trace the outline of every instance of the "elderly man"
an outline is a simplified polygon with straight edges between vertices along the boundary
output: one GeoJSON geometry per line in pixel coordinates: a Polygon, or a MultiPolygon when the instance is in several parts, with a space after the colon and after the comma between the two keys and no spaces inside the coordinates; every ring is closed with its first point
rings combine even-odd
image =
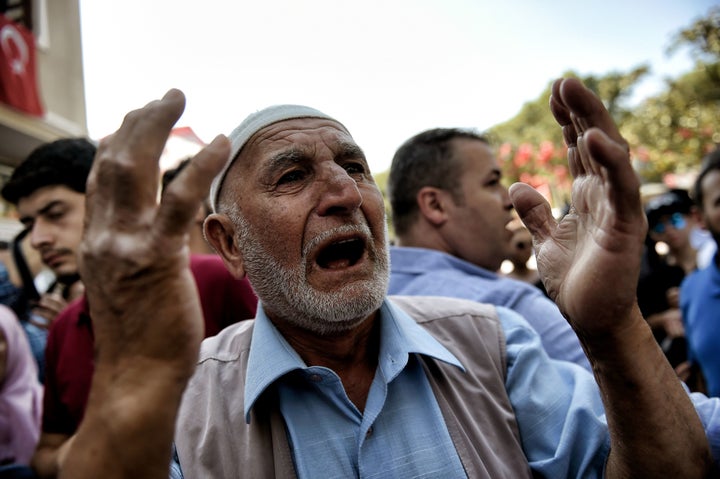
{"type": "Polygon", "coordinates": [[[549,206],[527,185],[515,185],[510,191],[515,207],[534,236],[546,285],[582,341],[598,380],[605,409],[600,406],[595,382],[583,368],[547,358],[535,332],[516,313],[455,298],[385,298],[388,268],[382,197],[371,176],[363,154],[342,123],[307,107],[275,107],[253,114],[231,135],[232,147],[221,135],[199,154],[156,205],[157,161],[170,130],[182,111],[185,99],[177,90],[127,116],[119,131],[102,143],[89,184],[88,217],[82,262],[95,322],[98,354],[88,411],[62,471],[66,477],[165,477],[174,434],[180,467],[188,477],[532,477],[704,477],[712,463],[700,420],[637,308],[634,294],[646,225],[640,203],[638,181],[629,164],[627,147],[600,101],[575,79],[554,84],[551,107],[565,134],[574,176],[574,208],[560,224],[554,223],[549,206]],[[213,214],[205,221],[206,234],[233,274],[248,275],[262,301],[255,321],[231,327],[202,345],[198,362],[201,326],[198,302],[187,266],[186,232],[213,176],[213,214]]]}

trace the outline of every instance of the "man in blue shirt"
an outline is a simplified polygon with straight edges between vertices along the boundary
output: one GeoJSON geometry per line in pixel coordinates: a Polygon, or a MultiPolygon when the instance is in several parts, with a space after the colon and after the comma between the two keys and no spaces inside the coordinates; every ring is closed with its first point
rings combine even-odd
{"type": "MultiPolygon", "coordinates": [[[[688,346],[688,357],[694,367],[698,367],[704,378],[709,396],[720,397],[720,355],[717,348],[717,343],[720,338],[720,308],[720,255],[716,254],[710,264],[705,268],[697,270],[684,278],[680,292],[680,304],[688,346]]],[[[705,156],[693,190],[693,194],[702,224],[710,233],[716,243],[720,244],[720,148],[705,156]]]]}
{"type": "MultiPolygon", "coordinates": [[[[453,296],[507,307],[521,314],[539,334],[544,348],[550,357],[570,361],[589,369],[589,364],[575,334],[555,304],[533,286],[497,275],[494,271],[498,269],[510,243],[511,234],[505,227],[508,223],[512,206],[507,189],[500,183],[501,171],[487,139],[474,131],[448,128],[439,128],[422,132],[407,140],[395,153],[389,177],[388,191],[397,246],[390,247],[391,269],[389,292],[393,294],[453,296]]],[[[718,431],[720,408],[718,401],[700,394],[693,394],[692,398],[706,430],[716,461],[720,461],[720,437],[718,431]]],[[[687,299],[709,289],[692,286],[683,297],[687,299]]],[[[717,309],[704,307],[694,311],[713,311],[717,309]]],[[[710,158],[720,156],[716,151],[710,158]]],[[[716,158],[714,165],[720,164],[716,158]]]]}
{"type": "Polygon", "coordinates": [[[87,412],[63,468],[67,477],[162,477],[167,474],[173,436],[181,469],[189,477],[410,477],[443,475],[450,477],[531,477],[532,471],[550,477],[704,477],[711,467],[708,445],[694,409],[639,312],[634,294],[646,225],[640,202],[638,180],[629,164],[627,147],[601,102],[577,80],[567,79],[554,84],[551,106],[568,142],[571,170],[576,176],[573,211],[558,225],[543,198],[527,185],[515,184],[510,193],[516,208],[535,238],[546,284],[581,339],[598,379],[597,385],[581,367],[548,359],[533,329],[512,311],[452,298],[424,297],[387,298],[388,260],[383,201],[361,150],[341,123],[314,109],[286,104],[252,114],[227,138],[219,136],[191,162],[156,204],[157,162],[170,130],[183,111],[184,97],[177,90],[126,117],[121,129],[101,144],[90,181],[82,271],[89,276],[88,297],[96,327],[97,361],[87,412]],[[232,273],[249,277],[262,303],[256,321],[233,327],[201,345],[198,298],[187,269],[186,232],[210,182],[213,213],[205,222],[205,233],[232,273]]]}
{"type": "Polygon", "coordinates": [[[501,170],[493,151],[485,137],[473,131],[447,128],[438,128],[423,132],[407,140],[395,153],[388,178],[388,193],[396,239],[395,246],[390,247],[391,265],[390,294],[453,296],[507,307],[521,314],[537,331],[548,354],[553,358],[574,362],[590,370],[590,365],[574,332],[557,307],[541,290],[527,283],[500,276],[496,272],[510,251],[513,234],[507,227],[511,220],[513,206],[507,189],[501,182],[501,170]]]}

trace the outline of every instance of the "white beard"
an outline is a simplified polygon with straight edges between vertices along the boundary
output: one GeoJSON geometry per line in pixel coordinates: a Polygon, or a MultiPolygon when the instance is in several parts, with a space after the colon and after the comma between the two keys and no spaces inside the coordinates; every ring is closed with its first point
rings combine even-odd
{"type": "Polygon", "coordinates": [[[292,325],[322,335],[338,333],[350,330],[365,320],[369,315],[380,307],[386,294],[389,281],[389,259],[387,247],[376,248],[369,227],[365,225],[345,225],[326,232],[315,238],[304,247],[300,263],[294,267],[285,266],[267,250],[253,230],[240,214],[230,214],[238,233],[236,238],[243,255],[244,265],[248,278],[267,312],[280,317],[292,325]],[[365,236],[370,260],[375,264],[372,278],[343,285],[333,292],[318,291],[307,282],[307,254],[316,245],[331,236],[355,231],[365,236]]]}

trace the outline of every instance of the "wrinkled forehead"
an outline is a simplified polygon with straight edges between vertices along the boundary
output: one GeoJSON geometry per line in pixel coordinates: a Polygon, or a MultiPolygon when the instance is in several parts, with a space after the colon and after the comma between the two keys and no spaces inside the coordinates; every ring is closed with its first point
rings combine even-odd
{"type": "MultiPolygon", "coordinates": [[[[225,174],[224,183],[234,191],[234,198],[239,199],[245,194],[265,188],[272,182],[275,174],[295,165],[308,165],[325,160],[337,160],[341,158],[364,158],[363,152],[343,125],[331,119],[301,118],[280,121],[264,127],[251,136],[239,152],[225,174]]],[[[217,196],[216,212],[224,196],[220,191],[217,196]]]]}
{"type": "Polygon", "coordinates": [[[218,202],[224,180],[230,168],[235,162],[249,140],[270,126],[292,119],[324,119],[329,120],[343,127],[338,121],[316,109],[301,105],[281,104],[265,108],[249,115],[228,135],[231,145],[231,151],[224,166],[213,180],[210,189],[210,201],[213,211],[217,211],[218,202]]]}
{"type": "Polygon", "coordinates": [[[269,168],[280,168],[290,160],[300,158],[309,161],[316,157],[320,158],[324,155],[340,155],[350,151],[356,154],[363,153],[343,125],[333,120],[314,118],[302,118],[281,121],[263,128],[253,135],[242,148],[237,157],[233,168],[228,172],[228,176],[232,175],[234,169],[244,177],[251,178],[254,172],[263,171],[269,168]]]}

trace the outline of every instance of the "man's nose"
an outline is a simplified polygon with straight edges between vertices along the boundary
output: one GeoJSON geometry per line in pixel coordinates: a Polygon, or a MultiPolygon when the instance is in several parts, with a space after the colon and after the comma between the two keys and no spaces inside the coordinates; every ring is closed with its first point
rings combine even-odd
{"type": "Polygon", "coordinates": [[[362,205],[363,199],[355,179],[350,176],[345,169],[338,165],[334,165],[324,176],[320,181],[319,203],[317,209],[318,214],[323,216],[354,211],[362,205]]]}
{"type": "Polygon", "coordinates": [[[29,233],[30,244],[33,248],[38,249],[42,246],[46,244],[51,243],[52,236],[49,229],[44,225],[40,222],[36,221],[31,228],[30,235],[29,233]]]}

